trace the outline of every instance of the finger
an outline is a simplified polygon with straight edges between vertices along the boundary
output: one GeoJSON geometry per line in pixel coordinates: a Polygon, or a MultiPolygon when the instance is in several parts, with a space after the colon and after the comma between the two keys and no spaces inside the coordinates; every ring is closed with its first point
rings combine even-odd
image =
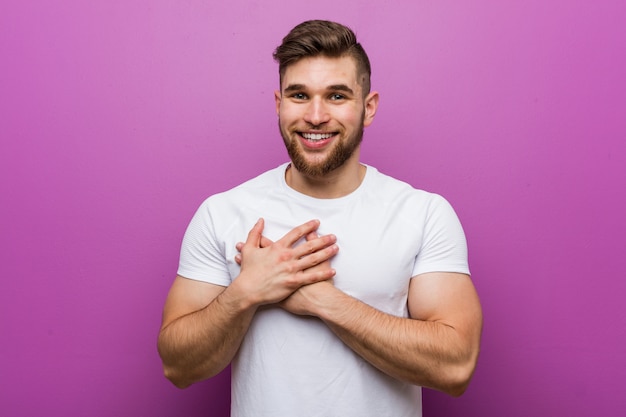
{"type": "Polygon", "coordinates": [[[309,241],[310,241],[319,237],[319,234],[318,236],[317,231],[313,231],[308,234],[307,233],[306,240],[309,241]]]}
{"type": "Polygon", "coordinates": [[[235,258],[235,262],[239,265],[241,265],[242,260],[242,256],[240,254],[236,254],[234,260],[235,258]]]}
{"type": "MultiPolygon", "coordinates": [[[[260,245],[260,247],[264,248],[270,246],[274,242],[264,236],[261,236],[260,245]]],[[[245,244],[244,242],[238,242],[235,246],[235,247],[240,253],[243,248],[245,244]]]]}
{"type": "Polygon", "coordinates": [[[250,231],[247,238],[245,244],[248,245],[248,244],[253,245],[258,248],[260,245],[264,223],[263,218],[260,218],[250,231]]]}
{"type": "Polygon", "coordinates": [[[281,238],[280,241],[289,247],[293,246],[296,242],[310,233],[318,229],[320,224],[319,220],[312,220],[294,228],[281,238]]]}
{"type": "Polygon", "coordinates": [[[298,258],[309,255],[313,254],[336,243],[336,236],[332,234],[324,235],[324,236],[312,239],[299,245],[294,248],[294,255],[298,258]]]}
{"type": "Polygon", "coordinates": [[[262,248],[268,247],[274,243],[273,241],[269,239],[264,236],[261,236],[261,239],[260,244],[262,248]]]}
{"type": "Polygon", "coordinates": [[[308,254],[300,256],[298,267],[302,268],[304,270],[312,267],[322,263],[328,260],[337,254],[339,250],[338,246],[335,244],[330,245],[330,246],[320,249],[308,254]]]}
{"type": "Polygon", "coordinates": [[[327,269],[320,269],[308,271],[303,271],[302,282],[306,285],[315,283],[323,281],[327,281],[333,279],[336,274],[336,270],[332,268],[327,269]]]}

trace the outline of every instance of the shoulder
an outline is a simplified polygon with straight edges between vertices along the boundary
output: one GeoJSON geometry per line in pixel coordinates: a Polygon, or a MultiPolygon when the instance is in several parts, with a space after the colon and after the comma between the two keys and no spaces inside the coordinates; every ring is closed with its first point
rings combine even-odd
{"type": "Polygon", "coordinates": [[[281,179],[284,172],[284,165],[265,172],[231,189],[211,195],[202,202],[197,209],[192,219],[192,225],[201,225],[217,232],[227,230],[237,223],[242,222],[247,223],[249,218],[258,219],[259,208],[269,205],[281,191],[281,179]]]}
{"type": "Polygon", "coordinates": [[[408,228],[421,231],[432,228],[452,226],[457,229],[460,225],[457,214],[446,198],[439,194],[421,189],[417,189],[407,182],[397,179],[373,169],[372,177],[364,194],[364,203],[378,211],[381,217],[393,219],[408,228]]]}
{"type": "Polygon", "coordinates": [[[382,200],[399,208],[408,207],[412,209],[420,208],[420,210],[430,210],[442,207],[449,206],[448,201],[440,194],[417,188],[407,182],[401,180],[390,176],[379,171],[376,168],[368,166],[371,175],[368,181],[367,192],[371,198],[375,198],[382,200]]]}

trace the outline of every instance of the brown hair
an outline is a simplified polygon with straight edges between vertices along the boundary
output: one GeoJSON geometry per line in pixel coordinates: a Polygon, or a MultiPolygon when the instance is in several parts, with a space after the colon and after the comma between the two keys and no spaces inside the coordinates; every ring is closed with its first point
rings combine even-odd
{"type": "Polygon", "coordinates": [[[364,96],[370,92],[371,67],[367,54],[357,41],[356,36],[350,28],[335,22],[320,20],[310,20],[295,26],[283,39],[282,44],[277,47],[273,54],[274,60],[278,62],[281,83],[287,67],[303,58],[322,56],[334,58],[346,56],[353,58],[356,64],[358,78],[363,89],[364,96]]]}

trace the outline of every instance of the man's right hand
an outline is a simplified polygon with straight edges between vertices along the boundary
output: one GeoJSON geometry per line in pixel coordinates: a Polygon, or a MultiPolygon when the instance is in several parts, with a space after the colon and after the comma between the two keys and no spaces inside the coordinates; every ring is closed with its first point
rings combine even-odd
{"type": "Polygon", "coordinates": [[[257,305],[270,304],[282,301],[302,286],[330,279],[334,276],[335,272],[327,261],[337,253],[336,237],[332,234],[307,240],[297,245],[298,241],[316,231],[320,224],[318,220],[312,220],[294,228],[277,241],[273,242],[263,236],[264,220],[260,219],[249,232],[246,242],[237,244],[237,248],[241,253],[240,260],[241,270],[240,275],[233,281],[233,285],[242,286],[242,290],[253,298],[252,303],[257,305]],[[312,268],[319,265],[326,267],[320,268],[312,268]]]}

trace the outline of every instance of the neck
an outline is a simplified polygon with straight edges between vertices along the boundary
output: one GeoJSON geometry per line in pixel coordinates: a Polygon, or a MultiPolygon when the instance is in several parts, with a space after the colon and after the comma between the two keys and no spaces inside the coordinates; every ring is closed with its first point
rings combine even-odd
{"type": "Polygon", "coordinates": [[[366,167],[356,160],[355,163],[346,162],[345,164],[331,172],[321,177],[313,177],[307,176],[300,172],[291,164],[285,174],[285,178],[288,185],[295,190],[301,193],[315,198],[326,199],[339,198],[348,195],[357,189],[364,179],[366,172],[366,167]]]}

